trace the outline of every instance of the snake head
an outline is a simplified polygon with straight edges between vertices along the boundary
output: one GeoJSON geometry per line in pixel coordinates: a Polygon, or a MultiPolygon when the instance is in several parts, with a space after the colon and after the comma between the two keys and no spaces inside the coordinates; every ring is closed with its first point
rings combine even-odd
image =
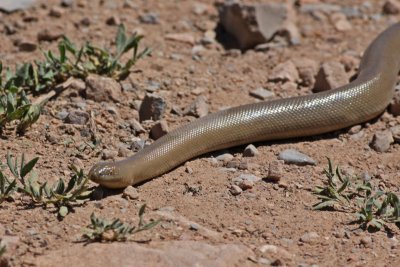
{"type": "Polygon", "coordinates": [[[124,177],[121,176],[114,162],[102,162],[93,166],[89,172],[88,177],[89,175],[89,179],[96,183],[97,183],[108,188],[123,188],[129,185],[130,184],[126,184],[124,177]]]}

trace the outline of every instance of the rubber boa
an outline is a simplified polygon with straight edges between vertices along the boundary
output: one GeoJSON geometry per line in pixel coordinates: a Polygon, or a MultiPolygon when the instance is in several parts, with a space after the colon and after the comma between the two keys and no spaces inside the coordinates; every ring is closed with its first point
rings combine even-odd
{"type": "Polygon", "coordinates": [[[208,152],[254,142],[316,135],[344,128],[370,120],[382,113],[391,101],[400,66],[400,22],[391,26],[384,31],[368,46],[361,60],[357,78],[348,84],[335,89],[310,95],[287,98],[244,105],[217,112],[203,117],[174,130],[138,152],[134,155],[123,160],[114,162],[101,162],[93,166],[89,173],[89,178],[93,181],[109,188],[121,188],[139,183],[161,175],[190,159],[208,152]]]}

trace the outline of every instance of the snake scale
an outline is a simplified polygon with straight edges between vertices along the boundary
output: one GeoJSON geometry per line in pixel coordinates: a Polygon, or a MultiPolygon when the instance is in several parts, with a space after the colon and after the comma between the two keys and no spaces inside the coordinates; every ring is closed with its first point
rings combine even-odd
{"type": "Polygon", "coordinates": [[[392,97],[400,66],[400,22],[391,26],[380,34],[368,47],[362,57],[357,78],[350,83],[339,88],[310,95],[275,100],[244,105],[217,112],[196,120],[169,133],[130,157],[120,161],[112,162],[101,162],[93,166],[89,173],[90,180],[110,188],[121,188],[148,180],[165,173],[186,161],[207,152],[254,142],[316,135],[336,130],[367,121],[381,114],[388,105],[392,97]]]}

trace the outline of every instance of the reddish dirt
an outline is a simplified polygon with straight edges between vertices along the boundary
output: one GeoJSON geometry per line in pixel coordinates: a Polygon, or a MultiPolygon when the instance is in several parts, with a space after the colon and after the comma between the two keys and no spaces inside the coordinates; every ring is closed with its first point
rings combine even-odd
{"type": "MultiPolygon", "coordinates": [[[[313,211],[312,206],[317,201],[311,192],[314,187],[322,184],[324,177],[322,171],[327,165],[326,156],[349,172],[358,175],[367,170],[371,175],[373,183],[398,193],[400,168],[398,163],[400,144],[393,144],[387,153],[376,153],[369,145],[375,132],[397,125],[400,120],[386,112],[378,119],[362,125],[363,135],[356,140],[351,138],[348,129],[316,137],[255,144],[261,154],[253,158],[242,158],[243,147],[229,149],[236,161],[248,163],[248,169],[229,172],[210,163],[210,158],[219,154],[213,153],[192,160],[170,172],[136,187],[139,193],[139,200],[124,200],[117,191],[107,191],[107,197],[97,201],[90,201],[60,221],[51,209],[32,208],[24,197],[0,205],[0,225],[7,233],[18,237],[17,246],[8,250],[5,255],[12,266],[49,265],[49,254],[58,257],[57,251],[84,248],[83,244],[78,242],[92,212],[104,218],[118,218],[128,223],[137,223],[138,207],[147,202],[146,219],[161,217],[156,211],[167,206],[173,207],[175,213],[219,234],[213,237],[191,229],[177,220],[166,221],[156,228],[138,235],[137,240],[152,240],[140,245],[146,247],[178,240],[191,240],[212,244],[242,244],[253,252],[241,263],[251,266],[262,265],[261,256],[279,265],[299,266],[397,266],[399,255],[398,229],[393,226],[391,235],[383,231],[371,233],[357,229],[357,225],[351,225],[354,215],[332,211],[313,211]],[[232,179],[242,173],[251,173],[263,178],[267,175],[269,162],[276,159],[279,152],[287,148],[297,149],[318,161],[316,166],[283,165],[283,179],[278,183],[257,182],[253,188],[234,197],[228,189],[232,179]],[[313,242],[299,242],[301,236],[314,231],[320,236],[313,242]],[[275,253],[261,253],[259,249],[265,244],[276,245],[280,250],[275,253]],[[197,195],[184,194],[186,185],[202,188],[197,195]]],[[[206,27],[213,29],[218,21],[217,11],[212,0],[197,0],[209,7],[201,16],[193,13],[194,1],[131,1],[134,5],[126,8],[121,1],[92,1],[76,0],[72,7],[64,8],[61,18],[49,16],[50,7],[59,6],[59,1],[50,0],[24,11],[0,15],[0,24],[18,24],[17,32],[11,36],[1,31],[0,60],[7,66],[42,58],[40,50],[33,52],[19,52],[14,43],[18,40],[37,42],[37,33],[44,28],[62,33],[79,44],[89,41],[102,47],[110,47],[118,27],[105,24],[112,15],[118,16],[130,32],[141,30],[145,36],[140,46],[150,46],[154,51],[152,57],[140,60],[126,82],[133,83],[135,90],[122,93],[122,103],[98,103],[86,100],[70,88],[49,102],[39,120],[22,136],[15,135],[15,124],[8,125],[0,140],[0,157],[4,164],[7,151],[17,156],[25,153],[28,158],[41,157],[35,169],[42,181],[54,182],[59,178],[69,177],[68,164],[73,163],[83,164],[85,171],[101,159],[102,149],[117,151],[121,145],[128,149],[133,135],[123,125],[126,120],[138,117],[138,111],[132,107],[133,101],[143,99],[149,81],[160,82],[161,86],[157,93],[165,98],[168,106],[165,117],[171,130],[195,118],[175,115],[169,112],[174,105],[184,110],[196,98],[193,89],[203,88],[202,95],[207,97],[211,112],[256,101],[248,92],[258,87],[266,87],[280,98],[311,93],[311,86],[283,91],[279,85],[267,81],[274,66],[288,59],[307,58],[320,63],[331,60],[338,61],[346,55],[358,64],[362,52],[374,37],[389,25],[399,19],[399,15],[382,15],[383,1],[370,1],[371,7],[365,14],[381,14],[380,20],[358,17],[350,19],[352,30],[340,32],[334,28],[328,13],[319,22],[309,14],[298,12],[298,25],[302,33],[301,45],[278,47],[262,53],[252,50],[241,54],[229,53],[219,43],[208,45],[196,61],[192,56],[192,45],[164,39],[167,33],[187,33],[200,40],[206,27]],[[79,133],[90,126],[65,124],[54,115],[63,109],[70,110],[78,109],[78,103],[86,103],[86,112],[94,112],[101,143],[99,149],[78,150],[88,139],[79,133]],[[157,12],[160,22],[154,25],[140,23],[138,17],[147,12],[157,12]],[[116,107],[118,115],[111,114],[104,108],[111,105],[116,107]],[[53,145],[45,135],[53,135],[58,141],[53,145]],[[91,25],[84,27],[80,22],[88,17],[91,25]],[[35,17],[33,21],[23,21],[27,17],[35,17]]],[[[315,0],[303,2],[320,2],[348,6],[361,6],[364,1],[315,0]]],[[[40,47],[45,50],[56,50],[56,42],[40,42],[40,47]]],[[[349,71],[355,73],[355,67],[349,71]]]]}

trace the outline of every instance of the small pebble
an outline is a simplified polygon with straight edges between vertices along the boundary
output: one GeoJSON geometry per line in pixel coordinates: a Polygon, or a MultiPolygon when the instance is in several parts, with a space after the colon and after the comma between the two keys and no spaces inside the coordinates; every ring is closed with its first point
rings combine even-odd
{"type": "Polygon", "coordinates": [[[62,8],[55,6],[53,6],[50,10],[49,14],[50,16],[59,18],[64,14],[64,10],[62,8]]]}
{"type": "Polygon", "coordinates": [[[231,194],[235,196],[241,194],[243,191],[239,186],[235,185],[231,185],[229,190],[231,194]]]}
{"type": "Polygon", "coordinates": [[[139,112],[139,116],[140,122],[147,120],[156,120],[154,121],[161,119],[161,118],[165,112],[166,108],[166,102],[164,98],[158,95],[153,93],[154,94],[146,94],[146,95],[140,107],[139,112]]]}
{"type": "Polygon", "coordinates": [[[29,41],[23,41],[18,44],[19,51],[24,52],[32,52],[36,50],[37,48],[37,44],[29,41]]]}
{"type": "Polygon", "coordinates": [[[255,175],[251,174],[240,174],[239,176],[232,179],[232,182],[236,184],[238,184],[244,181],[249,181],[254,183],[260,181],[261,179],[261,178],[255,175]]]}
{"type": "Polygon", "coordinates": [[[269,80],[277,82],[279,81],[283,82],[292,81],[290,82],[295,82],[300,79],[299,78],[299,74],[297,69],[293,61],[289,60],[275,66],[272,71],[271,75],[269,76],[269,80]]]}
{"type": "Polygon", "coordinates": [[[319,239],[320,239],[319,235],[315,232],[309,232],[304,234],[300,237],[300,241],[304,243],[310,244],[314,244],[318,243],[319,239]]]}
{"type": "Polygon", "coordinates": [[[352,127],[351,127],[349,131],[349,134],[353,135],[359,133],[362,128],[362,126],[360,125],[356,125],[352,127]]]}
{"type": "Polygon", "coordinates": [[[190,106],[183,111],[183,114],[186,115],[191,115],[199,118],[207,115],[209,111],[209,105],[208,105],[206,97],[205,97],[201,95],[200,94],[190,106]]]}
{"type": "Polygon", "coordinates": [[[139,194],[136,188],[132,186],[129,186],[125,188],[123,192],[122,196],[127,199],[135,200],[139,198],[139,194]]]}
{"type": "Polygon", "coordinates": [[[254,145],[251,144],[249,145],[244,149],[243,154],[244,157],[254,157],[258,155],[259,155],[259,151],[257,149],[254,145]]]}
{"type": "Polygon", "coordinates": [[[283,175],[282,170],[282,161],[276,160],[274,160],[269,163],[269,167],[268,174],[266,178],[268,181],[277,182],[281,179],[283,175]]]}
{"type": "Polygon", "coordinates": [[[169,128],[167,122],[164,120],[162,120],[158,122],[151,128],[150,133],[152,139],[156,140],[163,136],[169,132],[169,128]]]}
{"type": "Polygon", "coordinates": [[[387,131],[383,131],[375,133],[372,141],[371,145],[374,150],[378,152],[385,152],[389,150],[390,146],[394,141],[392,133],[390,131],[386,130],[387,131]]]}
{"type": "Polygon", "coordinates": [[[394,141],[399,142],[400,142],[400,125],[396,125],[396,126],[391,127],[390,130],[392,134],[393,135],[394,141]]]}
{"type": "Polygon", "coordinates": [[[316,161],[310,157],[294,149],[287,149],[279,153],[278,159],[283,160],[286,164],[305,165],[315,165],[316,163],[316,161]]]}
{"type": "Polygon", "coordinates": [[[400,2],[396,0],[387,0],[384,4],[382,8],[384,14],[394,15],[399,13],[400,11],[400,2]]]}
{"type": "Polygon", "coordinates": [[[87,112],[76,110],[74,110],[70,112],[69,113],[65,119],[65,123],[83,125],[85,125],[88,121],[90,117],[90,116],[87,112]]]}
{"type": "Polygon", "coordinates": [[[372,248],[373,246],[373,241],[371,237],[369,236],[365,236],[361,238],[360,243],[362,245],[367,248],[372,248]]]}
{"type": "Polygon", "coordinates": [[[316,77],[316,81],[313,90],[315,92],[325,91],[333,89],[348,83],[348,77],[344,67],[342,64],[336,61],[329,61],[331,62],[326,62],[322,64],[320,69],[316,77]]]}
{"type": "Polygon", "coordinates": [[[233,155],[229,153],[224,153],[215,157],[218,161],[222,161],[222,162],[226,163],[232,160],[233,159],[233,155]]]}
{"type": "Polygon", "coordinates": [[[110,160],[116,158],[118,154],[118,152],[114,150],[104,149],[102,152],[102,159],[105,160],[110,160]]]}
{"type": "Polygon", "coordinates": [[[242,181],[237,185],[243,190],[245,190],[250,189],[254,187],[254,182],[248,180],[244,180],[242,181]]]}
{"type": "Polygon", "coordinates": [[[150,13],[146,13],[139,16],[139,21],[144,24],[158,24],[159,22],[159,18],[158,14],[153,12],[148,12],[150,13]]]}
{"type": "Polygon", "coordinates": [[[111,26],[120,25],[121,23],[121,21],[119,17],[115,15],[114,15],[110,17],[106,20],[106,24],[111,26]]]}
{"type": "Polygon", "coordinates": [[[263,100],[265,100],[274,97],[275,95],[274,93],[261,87],[258,88],[252,91],[250,91],[250,96],[263,100]]]}

